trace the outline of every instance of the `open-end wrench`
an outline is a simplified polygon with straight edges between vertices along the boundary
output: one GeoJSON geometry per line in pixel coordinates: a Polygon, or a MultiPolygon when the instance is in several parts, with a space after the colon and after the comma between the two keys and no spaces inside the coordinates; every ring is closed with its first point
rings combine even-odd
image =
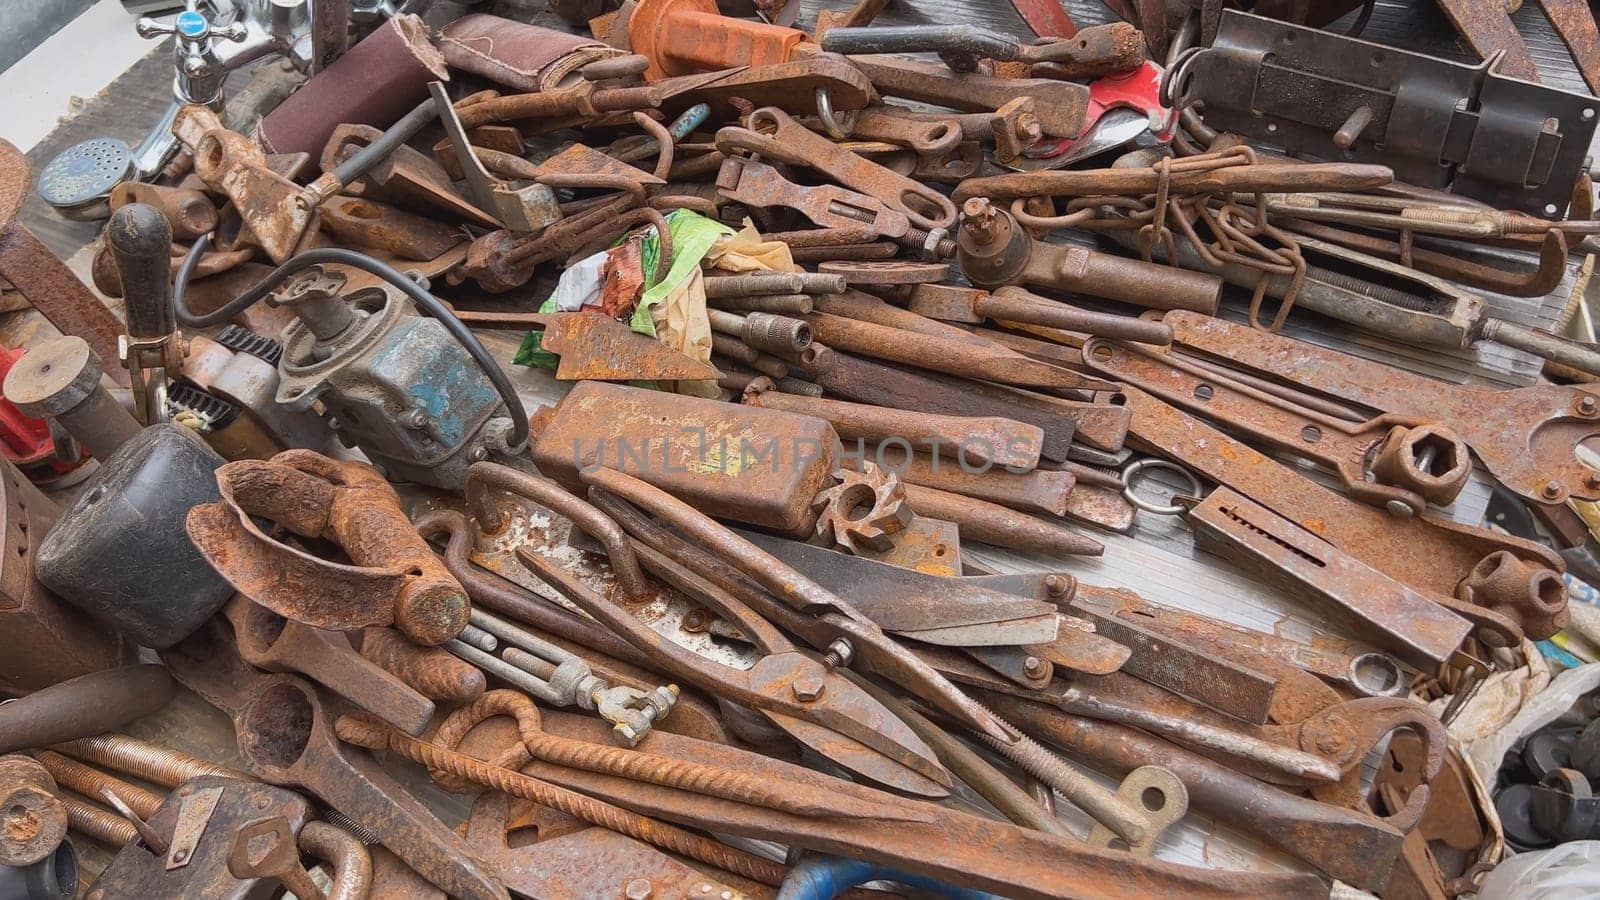
{"type": "Polygon", "coordinates": [[[813,167],[844,185],[876,197],[909,217],[913,223],[924,229],[948,228],[956,223],[957,213],[951,201],[942,193],[870,161],[811,131],[786,113],[774,107],[763,107],[748,116],[749,128],[727,127],[717,133],[717,148],[729,156],[733,150],[740,149],[792,164],[813,167]]]}
{"type": "Polygon", "coordinates": [[[317,689],[297,676],[261,674],[242,661],[225,624],[214,618],[196,634],[162,654],[174,677],[212,705],[233,716],[239,750],[252,774],[269,783],[304,788],[341,813],[371,830],[381,842],[420,874],[452,896],[485,900],[510,900],[505,887],[469,846],[363,751],[341,748],[333,733],[332,717],[317,689]]]}

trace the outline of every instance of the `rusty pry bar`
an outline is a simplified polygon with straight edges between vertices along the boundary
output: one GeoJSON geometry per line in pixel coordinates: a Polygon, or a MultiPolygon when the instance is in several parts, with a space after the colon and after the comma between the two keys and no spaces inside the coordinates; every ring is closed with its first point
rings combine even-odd
{"type": "Polygon", "coordinates": [[[1370,891],[1385,885],[1391,865],[1398,856],[1403,835],[1397,828],[1363,812],[1342,809],[1268,785],[1212,760],[1133,728],[1074,715],[1047,704],[991,692],[985,694],[985,703],[1041,740],[1111,772],[1126,772],[1143,765],[1157,765],[1174,772],[1185,785],[1194,808],[1280,848],[1340,880],[1370,891]]]}
{"type": "Polygon", "coordinates": [[[357,653],[343,636],[288,619],[242,595],[234,595],[223,611],[233,626],[239,652],[244,659],[263,671],[300,673],[409,733],[421,734],[434,713],[435,704],[386,671],[357,653]]]}
{"type": "MultiPolygon", "coordinates": [[[[893,642],[873,623],[838,596],[674,496],[622,472],[606,468],[596,468],[580,473],[585,481],[655,514],[712,550],[714,554],[797,611],[847,621],[855,633],[868,639],[874,649],[893,642]]],[[[899,685],[973,730],[1003,741],[1011,739],[1014,732],[964,695],[957,687],[925,665],[917,666],[898,653],[885,653],[881,658],[899,685]]],[[[859,646],[852,652],[865,652],[859,646]]]]}
{"type": "Polygon", "coordinates": [[[1403,516],[1420,512],[1430,503],[1444,507],[1453,501],[1467,482],[1472,466],[1465,442],[1446,426],[1401,415],[1387,414],[1354,423],[1298,404],[1228,376],[1218,368],[1202,367],[1181,354],[1157,352],[1095,339],[1083,344],[1082,355],[1086,367],[1111,379],[1127,383],[1246,434],[1278,450],[1316,461],[1335,473],[1349,495],[1403,516]]]}
{"type": "MultiPolygon", "coordinates": [[[[739,705],[759,711],[796,740],[843,767],[873,781],[920,796],[944,797],[951,779],[933,753],[910,729],[850,682],[824,664],[804,654],[770,623],[735,600],[716,603],[715,612],[735,626],[763,654],[749,671],[719,665],[664,638],[632,614],[540,556],[522,548],[516,556],[528,569],[594,618],[652,657],[657,668],[739,705]]],[[[721,600],[713,592],[703,592],[694,599],[703,602],[721,600]]]]}
{"type": "MultiPolygon", "coordinates": [[[[118,345],[124,329],[117,316],[18,219],[31,184],[31,172],[24,154],[9,142],[0,139],[0,275],[21,293],[61,334],[82,337],[102,360],[119,359],[118,345]]],[[[130,385],[129,373],[115,366],[110,373],[121,387],[130,385]]]]}
{"type": "Polygon", "coordinates": [[[976,72],[984,59],[1029,65],[1048,64],[1051,76],[1068,80],[1087,79],[1133,69],[1146,60],[1142,36],[1135,27],[1123,21],[1081,29],[1072,37],[1045,37],[1029,43],[992,29],[974,25],[931,25],[852,27],[831,27],[819,42],[823,50],[850,55],[885,53],[936,52],[952,71],[964,73],[976,72]]]}
{"type": "MultiPolygon", "coordinates": [[[[1081,842],[899,797],[754,753],[681,736],[656,733],[647,746],[653,753],[750,773],[793,791],[828,796],[844,793],[931,811],[932,821],[808,819],[753,806],[535,761],[526,768],[533,775],[637,810],[688,825],[846,855],[929,876],[953,884],[1031,900],[1077,896],[1103,898],[1217,898],[1244,895],[1327,896],[1328,887],[1314,876],[1233,872],[1194,868],[1086,846],[1081,842]]],[[[553,713],[546,717],[545,730],[592,742],[605,739],[603,725],[553,713]]]]}
{"type": "Polygon", "coordinates": [[[1561,503],[1569,499],[1600,500],[1600,472],[1585,465],[1575,455],[1577,445],[1600,432],[1600,395],[1576,386],[1541,385],[1504,391],[1442,382],[1285,337],[1265,333],[1181,311],[1169,314],[1162,320],[1173,326],[1176,343],[1352,402],[1425,422],[1435,422],[1455,430],[1499,482],[1522,498],[1537,503],[1561,503]]]}
{"type": "Polygon", "coordinates": [[[471,848],[366,753],[343,751],[334,736],[332,717],[316,687],[294,675],[263,675],[239,658],[227,626],[214,618],[199,632],[163,653],[163,660],[181,683],[233,718],[238,748],[252,774],[271,784],[303,788],[352,821],[358,822],[418,873],[453,896],[479,900],[510,900],[505,888],[471,848]]]}
{"type": "Polygon", "coordinates": [[[823,418],[831,423],[842,438],[878,441],[893,437],[902,439],[927,450],[962,459],[984,467],[997,466],[1013,472],[1030,471],[1037,466],[1044,433],[1040,427],[1001,417],[959,417],[917,412],[829,399],[799,396],[777,391],[770,380],[763,378],[753,381],[743,392],[743,403],[823,418]]]}
{"type": "Polygon", "coordinates": [[[115,729],[159,710],[171,700],[176,690],[172,678],[162,667],[155,665],[137,665],[88,673],[38,690],[0,705],[0,754],[88,737],[115,729]]]}
{"type": "Polygon", "coordinates": [[[468,622],[469,606],[466,594],[408,522],[395,491],[377,470],[363,463],[338,461],[308,450],[288,450],[269,461],[243,460],[224,465],[216,471],[222,500],[192,508],[186,521],[190,537],[209,562],[241,593],[286,618],[320,628],[343,630],[394,623],[415,642],[432,647],[455,637],[468,622]],[[340,545],[354,564],[336,563],[269,537],[251,518],[265,517],[304,539],[327,538],[340,545]]]}

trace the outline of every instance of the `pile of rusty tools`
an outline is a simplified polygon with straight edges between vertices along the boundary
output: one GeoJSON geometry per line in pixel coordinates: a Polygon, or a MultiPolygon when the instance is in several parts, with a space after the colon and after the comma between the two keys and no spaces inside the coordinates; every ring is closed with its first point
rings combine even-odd
{"type": "Polygon", "coordinates": [[[827,10],[796,1],[637,0],[498,5],[274,0],[272,14],[197,5],[138,33],[171,36],[176,82],[128,73],[114,90],[176,98],[146,144],[80,143],[38,173],[47,207],[23,210],[33,175],[21,150],[0,140],[0,274],[22,299],[5,307],[0,420],[0,898],[411,898],[1324,897],[1353,888],[1387,900],[1520,895],[1502,856],[1600,837],[1589,779],[1600,778],[1599,628],[1568,602],[1600,593],[1600,357],[1586,300],[1599,228],[1588,169],[1600,116],[1600,39],[1587,8],[1548,1],[1534,20],[1459,4],[1123,2],[1081,28],[1079,3],[1013,2],[1036,37],[999,30],[982,2],[912,10],[877,0],[827,10]],[[1573,54],[1534,73],[1519,26],[1559,34],[1573,54]],[[55,214],[104,223],[89,246],[61,247],[55,214]]]}

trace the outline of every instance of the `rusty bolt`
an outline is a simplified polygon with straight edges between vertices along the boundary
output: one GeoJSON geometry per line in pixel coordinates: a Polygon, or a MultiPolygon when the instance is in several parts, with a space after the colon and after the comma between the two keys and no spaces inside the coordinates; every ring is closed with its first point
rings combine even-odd
{"type": "Polygon", "coordinates": [[[1050,574],[1044,580],[1044,585],[1049,595],[1055,597],[1069,593],[1072,587],[1071,579],[1059,574],[1050,574]]]}
{"type": "Polygon", "coordinates": [[[802,702],[813,702],[823,695],[825,687],[823,673],[819,671],[807,671],[798,675],[792,684],[792,690],[795,697],[802,702]]]}
{"type": "Polygon", "coordinates": [[[1023,664],[1023,668],[1026,675],[1031,678],[1037,678],[1041,676],[1045,670],[1045,666],[1043,660],[1035,656],[1030,655],[1025,658],[1023,664]]]}
{"type": "Polygon", "coordinates": [[[1562,493],[1562,488],[1559,482],[1553,480],[1545,483],[1541,490],[1542,497],[1552,500],[1558,499],[1562,493]]]}
{"type": "Polygon", "coordinates": [[[1600,409],[1600,403],[1593,395],[1585,395],[1579,401],[1577,405],[1577,409],[1580,414],[1586,416],[1594,416],[1600,409]]]}
{"type": "Polygon", "coordinates": [[[626,883],[624,894],[627,900],[648,900],[652,895],[652,883],[646,878],[635,878],[626,883]]]}

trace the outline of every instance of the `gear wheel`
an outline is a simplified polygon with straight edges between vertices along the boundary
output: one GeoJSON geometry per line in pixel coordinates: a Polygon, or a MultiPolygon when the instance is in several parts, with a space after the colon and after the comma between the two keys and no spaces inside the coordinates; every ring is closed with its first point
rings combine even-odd
{"type": "Polygon", "coordinates": [[[840,483],[817,494],[811,507],[819,513],[815,533],[820,540],[853,554],[869,551],[885,551],[893,547],[892,535],[904,529],[911,522],[912,510],[906,502],[904,487],[896,474],[885,471],[874,463],[864,461],[860,472],[842,470],[840,483]]]}

